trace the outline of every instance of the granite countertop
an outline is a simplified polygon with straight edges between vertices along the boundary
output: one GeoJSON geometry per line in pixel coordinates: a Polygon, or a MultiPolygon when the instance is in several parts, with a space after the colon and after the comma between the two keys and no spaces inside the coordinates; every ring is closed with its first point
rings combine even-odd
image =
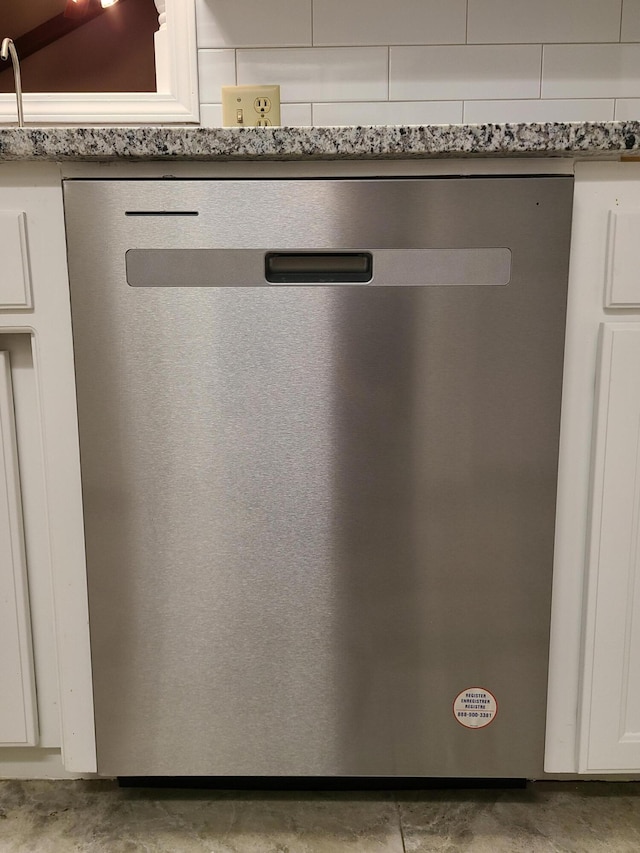
{"type": "Polygon", "coordinates": [[[342,127],[211,128],[166,126],[126,127],[10,127],[0,129],[0,160],[170,160],[179,159],[202,160],[284,160],[372,158],[422,158],[478,155],[572,156],[635,151],[640,150],[640,121],[613,122],[406,126],[342,127]]]}

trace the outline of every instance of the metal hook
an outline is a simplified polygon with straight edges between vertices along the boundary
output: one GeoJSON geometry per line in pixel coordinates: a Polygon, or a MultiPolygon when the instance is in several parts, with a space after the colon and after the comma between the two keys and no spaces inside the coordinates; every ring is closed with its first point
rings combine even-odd
{"type": "Polygon", "coordinates": [[[24,127],[24,120],[22,98],[21,80],[19,60],[12,38],[5,38],[0,47],[0,59],[6,61],[11,57],[14,75],[15,89],[17,105],[18,123],[18,127],[24,127]]]}

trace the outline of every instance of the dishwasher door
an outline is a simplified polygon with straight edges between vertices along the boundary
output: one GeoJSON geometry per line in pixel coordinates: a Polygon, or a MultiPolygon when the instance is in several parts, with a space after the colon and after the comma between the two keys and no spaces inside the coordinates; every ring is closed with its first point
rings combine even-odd
{"type": "Polygon", "coordinates": [[[557,463],[572,187],[568,176],[446,179],[276,180],[69,180],[64,184],[79,413],[99,773],[106,775],[533,777],[542,772],[557,463]]]}

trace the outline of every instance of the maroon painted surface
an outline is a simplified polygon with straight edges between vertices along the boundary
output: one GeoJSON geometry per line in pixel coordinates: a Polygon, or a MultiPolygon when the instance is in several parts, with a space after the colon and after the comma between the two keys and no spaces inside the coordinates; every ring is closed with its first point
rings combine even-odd
{"type": "MultiPolygon", "coordinates": [[[[108,9],[101,15],[21,61],[23,92],[115,92],[132,91],[137,92],[156,91],[153,34],[158,28],[157,12],[153,0],[127,0],[108,9]]],[[[12,69],[7,65],[0,73],[0,92],[12,92],[14,84],[12,69]]]]}

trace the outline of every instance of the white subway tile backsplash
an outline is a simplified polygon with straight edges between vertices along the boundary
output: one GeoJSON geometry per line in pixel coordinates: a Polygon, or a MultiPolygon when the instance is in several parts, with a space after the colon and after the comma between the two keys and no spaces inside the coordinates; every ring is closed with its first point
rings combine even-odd
{"type": "Polygon", "coordinates": [[[312,125],[312,105],[310,104],[281,104],[281,122],[283,126],[289,126],[308,127],[312,125]]]}
{"type": "MultiPolygon", "coordinates": [[[[281,126],[311,126],[311,104],[281,104],[281,126]]],[[[222,110],[221,104],[201,104],[200,111],[200,118],[202,127],[223,127],[222,110]]]]}
{"type": "Polygon", "coordinates": [[[313,122],[315,126],[417,125],[424,124],[453,124],[462,122],[462,102],[445,101],[417,102],[406,102],[339,103],[313,104],[313,122]]]}
{"type": "Polygon", "coordinates": [[[553,42],[618,42],[620,38],[621,6],[622,0],[469,0],[467,43],[530,43],[553,42]]]}
{"type": "Polygon", "coordinates": [[[618,99],[615,103],[615,119],[620,121],[635,120],[640,120],[640,98],[635,99],[618,99]]]}
{"type": "Polygon", "coordinates": [[[393,0],[233,0],[196,0],[201,122],[205,127],[222,125],[220,102],[222,85],[278,82],[281,87],[283,124],[293,126],[319,125],[422,124],[632,120],[640,119],[640,0],[393,0]]]}
{"type": "Polygon", "coordinates": [[[347,45],[436,44],[464,43],[466,30],[466,0],[396,0],[388,5],[370,0],[313,0],[313,45],[347,45]]]}
{"type": "Polygon", "coordinates": [[[223,127],[222,116],[222,108],[221,104],[200,104],[200,123],[202,127],[223,127]]]}
{"type": "Polygon", "coordinates": [[[495,100],[466,102],[464,106],[464,122],[471,124],[534,122],[608,121],[613,119],[614,109],[614,99],[546,100],[537,99],[533,100],[524,100],[495,100]]]}
{"type": "Polygon", "coordinates": [[[225,85],[236,85],[235,50],[198,50],[199,96],[201,103],[213,103],[221,101],[221,87],[225,85]]]}
{"type": "Polygon", "coordinates": [[[388,49],[382,47],[320,48],[269,50],[237,50],[238,84],[275,83],[280,84],[282,101],[293,102],[328,101],[355,101],[386,100],[388,92],[388,49]]]}
{"type": "Polygon", "coordinates": [[[640,41],[640,0],[623,0],[621,39],[622,42],[636,42],[640,41]]]}
{"type": "Polygon", "coordinates": [[[389,97],[393,100],[442,100],[535,98],[539,95],[541,46],[535,45],[474,46],[390,47],[390,68],[389,97]]]}
{"type": "Polygon", "coordinates": [[[543,98],[608,98],[640,96],[640,44],[586,44],[582,45],[545,45],[543,57],[542,94],[543,98]]]}
{"type": "Polygon", "coordinates": [[[196,0],[197,40],[199,48],[230,47],[290,46],[311,45],[311,0],[196,0]]]}

